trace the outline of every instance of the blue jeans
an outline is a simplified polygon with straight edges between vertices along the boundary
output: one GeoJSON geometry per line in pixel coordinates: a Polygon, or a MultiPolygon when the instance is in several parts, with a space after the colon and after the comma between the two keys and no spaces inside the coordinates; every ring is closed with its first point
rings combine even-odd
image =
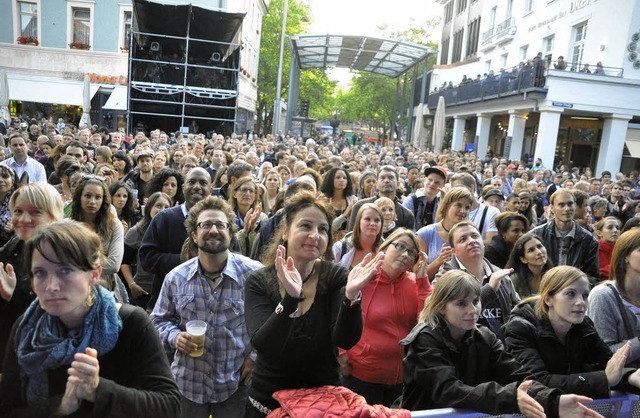
{"type": "Polygon", "coordinates": [[[402,384],[394,385],[388,385],[365,382],[350,375],[341,376],[342,385],[354,392],[364,397],[369,405],[379,404],[388,407],[390,407],[397,398],[401,396],[402,392],[402,384]]]}
{"type": "Polygon", "coordinates": [[[181,418],[208,418],[211,416],[218,418],[234,418],[243,417],[245,413],[245,407],[248,401],[248,386],[240,385],[237,391],[226,400],[219,403],[214,403],[198,404],[191,401],[183,396],[181,404],[181,418]]]}

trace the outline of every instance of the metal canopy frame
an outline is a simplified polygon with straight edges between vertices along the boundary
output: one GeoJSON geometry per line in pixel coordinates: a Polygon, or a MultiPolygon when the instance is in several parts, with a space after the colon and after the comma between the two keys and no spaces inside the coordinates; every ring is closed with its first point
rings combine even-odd
{"type": "MultiPolygon", "coordinates": [[[[299,91],[299,80],[300,70],[316,68],[348,68],[352,70],[368,72],[394,78],[398,78],[417,66],[431,56],[437,52],[432,48],[395,40],[353,35],[342,35],[325,34],[321,35],[296,35],[288,37],[291,50],[290,83],[287,109],[286,126],[287,130],[291,128],[293,116],[296,114],[299,91]]],[[[413,106],[409,108],[411,119],[413,106]]]]}
{"type": "Polygon", "coordinates": [[[337,67],[370,72],[394,78],[400,76],[435,52],[433,49],[419,45],[393,40],[361,36],[333,35],[298,35],[290,37],[289,40],[292,50],[296,50],[299,69],[337,67]]]}

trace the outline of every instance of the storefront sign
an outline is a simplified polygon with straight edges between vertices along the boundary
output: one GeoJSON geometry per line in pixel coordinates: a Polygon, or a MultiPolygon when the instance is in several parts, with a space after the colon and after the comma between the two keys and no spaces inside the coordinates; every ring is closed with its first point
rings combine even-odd
{"type": "Polygon", "coordinates": [[[570,8],[570,13],[572,13],[581,9],[589,5],[590,4],[590,0],[574,0],[576,1],[572,1],[570,8]]]}
{"type": "Polygon", "coordinates": [[[112,75],[103,75],[95,73],[86,73],[89,75],[91,83],[102,84],[108,84],[113,85],[117,84],[122,85],[128,85],[128,77],[123,75],[116,76],[112,75]]]}
{"type": "Polygon", "coordinates": [[[553,101],[552,104],[552,106],[558,107],[569,108],[573,108],[573,104],[572,103],[560,102],[553,101]]]}

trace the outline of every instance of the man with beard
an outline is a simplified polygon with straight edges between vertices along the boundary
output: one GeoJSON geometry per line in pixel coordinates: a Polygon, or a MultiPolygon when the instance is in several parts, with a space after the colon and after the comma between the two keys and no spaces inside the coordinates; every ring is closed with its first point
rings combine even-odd
{"type": "Polygon", "coordinates": [[[398,174],[395,167],[390,165],[383,165],[378,172],[376,187],[379,193],[375,196],[370,198],[359,200],[353,207],[349,221],[348,230],[352,230],[359,210],[362,205],[366,203],[372,203],[380,197],[386,197],[395,202],[395,211],[397,219],[396,223],[399,227],[403,227],[414,231],[414,216],[410,209],[405,208],[397,197],[398,179],[398,174]]]}
{"type": "Polygon", "coordinates": [[[152,220],[143,237],[139,251],[140,261],[144,270],[154,274],[152,290],[148,308],[152,309],[154,306],[167,273],[180,264],[182,247],[187,235],[184,223],[190,209],[199,201],[210,195],[211,181],[209,174],[204,168],[196,167],[189,171],[183,185],[183,191],[185,202],[181,205],[160,211],[152,220]]]}
{"type": "Polygon", "coordinates": [[[134,195],[137,193],[139,205],[141,206],[145,204],[145,199],[147,196],[147,184],[153,176],[153,161],[154,153],[150,149],[141,151],[137,155],[137,167],[126,175],[122,180],[124,182],[128,184],[134,191],[134,195]]]}
{"type": "Polygon", "coordinates": [[[177,350],[171,367],[182,395],[181,417],[195,418],[212,416],[226,418],[244,416],[244,408],[248,399],[248,388],[253,362],[250,356],[251,346],[244,319],[244,284],[249,273],[262,267],[261,263],[229,250],[232,239],[237,231],[236,217],[228,204],[218,197],[209,196],[195,205],[188,214],[185,225],[190,238],[197,247],[197,256],[173,269],[166,277],[151,318],[167,350],[177,350]],[[187,322],[199,319],[207,323],[203,347],[198,346],[192,335],[185,331],[187,322]],[[199,348],[204,351],[196,358],[195,353],[199,348]]]}

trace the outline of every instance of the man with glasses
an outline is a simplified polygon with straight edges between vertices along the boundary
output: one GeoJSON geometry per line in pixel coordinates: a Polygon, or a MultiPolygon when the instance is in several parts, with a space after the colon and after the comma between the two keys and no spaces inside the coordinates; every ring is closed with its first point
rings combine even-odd
{"type": "Polygon", "coordinates": [[[185,219],[191,208],[201,200],[210,195],[211,185],[211,178],[205,169],[197,167],[189,171],[183,185],[183,190],[185,202],[181,205],[160,211],[152,220],[143,237],[139,251],[140,261],[144,270],[154,274],[151,296],[148,307],[152,309],[157,299],[165,277],[170,271],[181,263],[181,254],[184,242],[187,237],[187,232],[184,225],[185,219]]]}
{"type": "Polygon", "coordinates": [[[182,410],[181,417],[194,418],[214,416],[222,418],[244,416],[244,410],[248,397],[248,385],[253,367],[250,342],[244,319],[244,284],[249,273],[262,267],[261,263],[230,251],[231,243],[237,231],[235,215],[227,203],[217,197],[209,196],[192,207],[185,223],[189,238],[197,248],[197,256],[173,269],[166,277],[151,317],[167,350],[177,350],[171,367],[182,395],[182,410]],[[207,324],[202,357],[196,360],[191,356],[199,348],[192,336],[186,330],[186,323],[192,320],[204,320],[207,324]],[[189,295],[190,301],[185,303],[185,295],[189,295]]]}

